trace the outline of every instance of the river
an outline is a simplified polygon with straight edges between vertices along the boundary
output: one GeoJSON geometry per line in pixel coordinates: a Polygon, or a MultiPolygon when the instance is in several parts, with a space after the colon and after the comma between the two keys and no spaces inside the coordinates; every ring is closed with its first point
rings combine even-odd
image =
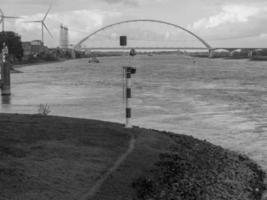
{"type": "Polygon", "coordinates": [[[246,60],[237,60],[194,58],[177,55],[157,55],[151,56],[139,55],[129,61],[128,56],[116,57],[102,57],[99,64],[89,64],[87,59],[72,60],[49,64],[42,64],[22,67],[17,69],[23,72],[12,74],[12,96],[8,99],[2,99],[0,106],[0,112],[9,113],[38,113],[39,104],[48,104],[51,111],[50,115],[55,115],[103,120],[124,123],[124,110],[122,96],[122,66],[130,64],[129,62],[137,68],[137,73],[132,76],[133,97],[132,102],[133,115],[132,123],[137,126],[170,131],[181,134],[191,135],[197,138],[204,139],[221,146],[246,154],[260,164],[267,171],[267,62],[257,62],[246,60]]]}

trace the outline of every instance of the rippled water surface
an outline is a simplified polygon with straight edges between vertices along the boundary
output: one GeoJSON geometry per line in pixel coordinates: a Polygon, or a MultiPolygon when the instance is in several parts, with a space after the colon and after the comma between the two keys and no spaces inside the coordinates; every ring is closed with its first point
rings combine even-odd
{"type": "MultiPolygon", "coordinates": [[[[262,165],[267,171],[267,62],[254,62],[246,60],[231,60],[183,57],[176,55],[143,56],[136,56],[131,62],[137,69],[137,74],[133,76],[133,97],[132,101],[133,115],[133,124],[148,128],[172,131],[178,133],[185,134],[210,141],[214,143],[230,149],[245,153],[262,165]]],[[[102,57],[99,64],[89,64],[87,59],[74,60],[50,64],[35,65],[19,68],[23,73],[12,74],[12,95],[10,101],[3,99],[0,105],[0,112],[13,113],[37,113],[39,104],[49,104],[51,111],[51,115],[59,115],[73,117],[90,118],[124,123],[124,111],[122,97],[122,66],[129,63],[128,57],[102,57]]]]}

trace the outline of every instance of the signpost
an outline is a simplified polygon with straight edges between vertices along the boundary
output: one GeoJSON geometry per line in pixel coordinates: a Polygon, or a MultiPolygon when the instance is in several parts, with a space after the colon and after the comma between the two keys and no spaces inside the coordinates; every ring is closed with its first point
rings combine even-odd
{"type": "Polygon", "coordinates": [[[11,94],[10,85],[10,69],[6,59],[8,55],[8,48],[5,43],[3,43],[3,47],[1,55],[2,55],[1,70],[1,85],[2,93],[1,91],[2,96],[9,95],[11,94]]]}

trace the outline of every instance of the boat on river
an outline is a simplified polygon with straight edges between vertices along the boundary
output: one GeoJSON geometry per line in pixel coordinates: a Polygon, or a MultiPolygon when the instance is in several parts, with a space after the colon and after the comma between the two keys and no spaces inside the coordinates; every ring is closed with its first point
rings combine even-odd
{"type": "Polygon", "coordinates": [[[88,61],[88,63],[100,63],[99,59],[98,59],[95,57],[90,57],[88,61]]]}

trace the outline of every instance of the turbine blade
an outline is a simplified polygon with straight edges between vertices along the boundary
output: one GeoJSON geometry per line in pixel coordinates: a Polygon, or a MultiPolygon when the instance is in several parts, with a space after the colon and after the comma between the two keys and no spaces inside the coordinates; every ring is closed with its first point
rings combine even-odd
{"type": "Polygon", "coordinates": [[[3,16],[3,18],[8,19],[17,19],[22,17],[10,16],[3,16]]]}
{"type": "Polygon", "coordinates": [[[41,23],[43,21],[38,21],[40,20],[36,21],[24,21],[24,23],[41,23]]]}
{"type": "Polygon", "coordinates": [[[43,19],[42,20],[42,21],[46,21],[45,20],[52,7],[52,2],[51,2],[49,7],[43,19]]]}
{"type": "Polygon", "coordinates": [[[45,28],[51,37],[52,39],[53,37],[53,36],[44,22],[42,22],[42,24],[45,28]]]}

